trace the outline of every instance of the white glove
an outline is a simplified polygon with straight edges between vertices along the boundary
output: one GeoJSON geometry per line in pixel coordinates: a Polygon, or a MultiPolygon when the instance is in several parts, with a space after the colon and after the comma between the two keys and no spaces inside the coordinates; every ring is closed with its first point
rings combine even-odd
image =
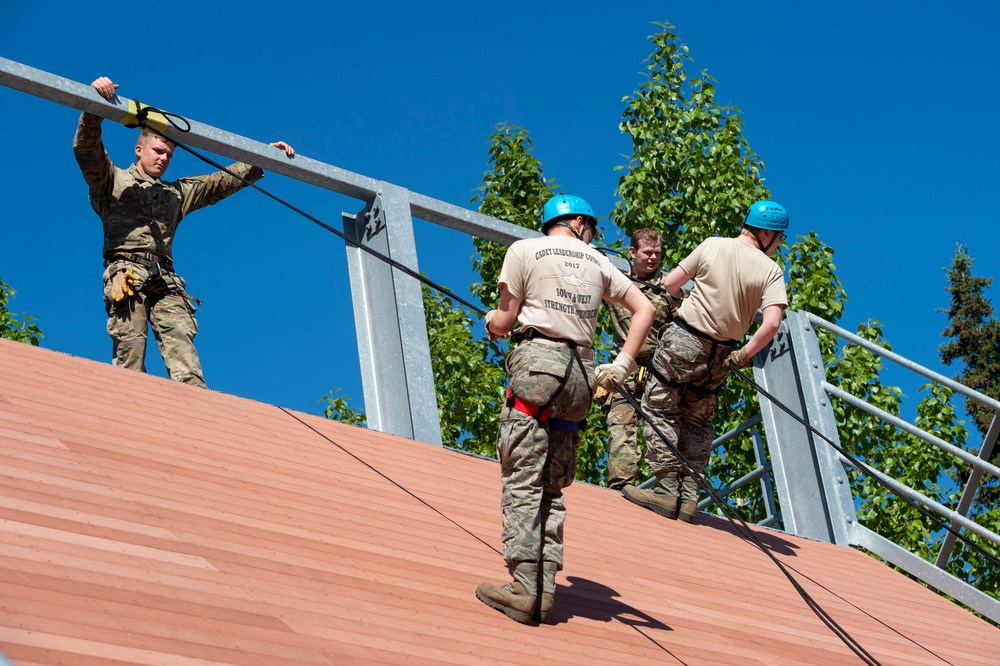
{"type": "Polygon", "coordinates": [[[500,336],[493,333],[490,328],[490,323],[492,319],[497,312],[497,310],[490,310],[486,315],[484,324],[487,337],[488,341],[495,341],[505,336],[500,336]]]}
{"type": "Polygon", "coordinates": [[[604,364],[598,367],[595,372],[598,391],[610,392],[613,389],[612,382],[616,382],[620,385],[630,374],[636,371],[638,367],[634,359],[628,353],[620,352],[612,364],[604,364]]]}

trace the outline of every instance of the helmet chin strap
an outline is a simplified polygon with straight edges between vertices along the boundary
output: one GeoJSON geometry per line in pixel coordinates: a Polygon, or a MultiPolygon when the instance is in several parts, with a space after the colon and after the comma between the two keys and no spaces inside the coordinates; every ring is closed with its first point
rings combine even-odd
{"type": "Polygon", "coordinates": [[[757,243],[760,250],[766,254],[771,248],[774,244],[778,238],[778,234],[774,234],[771,242],[765,247],[758,234],[757,230],[750,229],[751,234],[754,238],[757,243]]]}
{"type": "Polygon", "coordinates": [[[560,226],[564,227],[568,229],[583,243],[583,236],[582,232],[578,232],[567,220],[561,220],[563,221],[555,222],[556,226],[560,226]]]}

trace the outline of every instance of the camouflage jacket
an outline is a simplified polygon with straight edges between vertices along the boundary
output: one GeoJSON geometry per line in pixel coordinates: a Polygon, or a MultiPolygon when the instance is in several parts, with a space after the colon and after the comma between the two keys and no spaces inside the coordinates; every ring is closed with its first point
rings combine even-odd
{"type": "MultiPolygon", "coordinates": [[[[649,299],[655,307],[654,319],[649,332],[635,360],[640,365],[644,364],[655,351],[659,337],[662,331],[673,318],[682,299],[672,297],[663,290],[654,288],[640,282],[634,282],[649,299]]],[[[620,351],[623,345],[630,326],[632,315],[630,311],[621,304],[609,304],[609,309],[613,338],[616,352],[620,351]]],[[[662,287],[665,276],[661,269],[657,269],[653,275],[642,281],[658,287],[662,287]]]]}
{"type": "MultiPolygon", "coordinates": [[[[244,183],[220,170],[211,174],[166,181],[148,176],[133,163],[127,170],[116,167],[108,156],[102,141],[100,117],[85,113],[80,118],[73,146],[75,156],[88,186],[91,205],[102,221],[104,233],[103,255],[107,260],[117,252],[152,253],[172,263],[172,244],[178,226],[185,215],[206,206],[214,204],[244,187],[244,183]]],[[[228,167],[232,172],[254,182],[263,177],[263,170],[241,162],[228,167]]]]}

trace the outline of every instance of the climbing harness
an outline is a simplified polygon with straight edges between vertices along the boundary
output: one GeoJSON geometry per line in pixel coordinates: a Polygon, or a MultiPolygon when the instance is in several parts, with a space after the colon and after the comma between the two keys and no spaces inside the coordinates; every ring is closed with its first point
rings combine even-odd
{"type": "Polygon", "coordinates": [[[513,393],[509,385],[505,397],[507,406],[528,415],[542,423],[547,423],[552,429],[565,432],[577,432],[585,428],[586,420],[580,421],[573,421],[552,417],[550,410],[541,408],[534,404],[524,400],[513,393]]]}
{"type": "Polygon", "coordinates": [[[104,263],[105,268],[116,261],[121,260],[141,265],[148,270],[160,273],[164,270],[168,272],[173,272],[173,264],[171,260],[152,253],[133,253],[116,251],[106,257],[104,263]]]}
{"type": "MultiPolygon", "coordinates": [[[[736,346],[736,341],[723,342],[705,334],[692,327],[679,317],[674,317],[672,322],[695,337],[711,344],[711,348],[706,363],[710,365],[717,359],[722,358],[724,363],[725,356],[736,346]]],[[[709,388],[688,382],[677,382],[666,377],[650,363],[648,370],[661,384],[675,388],[681,389],[702,395],[717,395],[721,390],[724,383],[713,388],[709,388]]]]}
{"type": "MultiPolygon", "coordinates": [[[[511,341],[516,344],[527,342],[545,343],[568,347],[570,352],[570,359],[563,377],[551,396],[544,405],[539,406],[525,400],[513,393],[512,387],[508,385],[506,397],[506,405],[528,415],[542,423],[547,423],[552,429],[565,432],[577,432],[586,428],[586,419],[579,421],[568,420],[552,417],[550,408],[552,404],[566,385],[572,372],[574,361],[577,362],[588,386],[589,394],[593,395],[594,390],[590,385],[580,352],[580,347],[574,341],[562,338],[554,338],[541,333],[537,329],[529,328],[516,331],[511,336],[511,341]]],[[[592,360],[592,350],[585,348],[589,352],[592,360]]]]}

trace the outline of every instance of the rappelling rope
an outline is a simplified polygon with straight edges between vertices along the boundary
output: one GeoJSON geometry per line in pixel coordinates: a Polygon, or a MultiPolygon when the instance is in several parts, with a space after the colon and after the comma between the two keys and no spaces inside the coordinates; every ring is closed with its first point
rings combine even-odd
{"type": "Polygon", "coordinates": [[[333,227],[256,184],[236,174],[217,162],[180,142],[163,134],[155,125],[161,125],[164,130],[166,122],[179,132],[185,133],[190,131],[190,123],[182,117],[138,102],[130,103],[130,115],[122,122],[129,127],[138,127],[155,134],[177,146],[215,168],[237,179],[337,236],[349,244],[384,262],[448,297],[453,299],[482,316],[487,314],[482,308],[455,294],[450,290],[403,264],[377,251],[350,238],[333,227]],[[154,122],[150,119],[150,115],[162,117],[164,121],[154,122]],[[182,121],[187,127],[181,127],[177,121],[182,121]]]}

